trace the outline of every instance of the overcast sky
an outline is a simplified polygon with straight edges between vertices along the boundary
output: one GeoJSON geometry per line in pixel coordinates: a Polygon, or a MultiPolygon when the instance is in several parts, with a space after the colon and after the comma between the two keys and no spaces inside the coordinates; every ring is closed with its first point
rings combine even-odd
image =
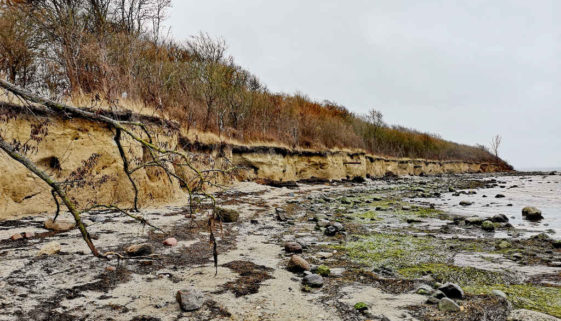
{"type": "Polygon", "coordinates": [[[364,113],[371,108],[381,110],[387,122],[440,134],[443,138],[472,145],[479,143],[488,145],[493,135],[502,134],[501,155],[518,169],[544,167],[561,167],[561,0],[510,1],[388,0],[316,0],[223,0],[174,0],[168,21],[174,39],[183,40],[200,31],[224,38],[235,61],[256,75],[274,92],[294,93],[299,91],[318,101],[326,99],[335,101],[358,113],[364,113]]]}

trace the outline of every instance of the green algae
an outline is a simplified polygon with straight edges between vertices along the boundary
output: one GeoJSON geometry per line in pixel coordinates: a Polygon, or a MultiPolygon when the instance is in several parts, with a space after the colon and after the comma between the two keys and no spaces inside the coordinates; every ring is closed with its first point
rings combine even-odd
{"type": "Polygon", "coordinates": [[[507,294],[508,299],[516,308],[520,308],[534,310],[552,315],[556,317],[561,317],[561,288],[541,286],[529,284],[518,284],[512,285],[496,284],[494,285],[467,286],[463,289],[468,293],[477,294],[489,294],[494,290],[500,290],[507,294]]]}
{"type": "Polygon", "coordinates": [[[403,267],[424,262],[440,261],[444,259],[437,251],[433,239],[424,237],[416,237],[409,235],[403,235],[384,233],[378,233],[360,237],[358,240],[339,245],[332,246],[336,249],[345,251],[346,255],[354,261],[365,264],[395,268],[403,267]]]}
{"type": "Polygon", "coordinates": [[[560,317],[561,315],[561,289],[552,287],[539,286],[530,284],[510,284],[513,280],[505,273],[483,270],[471,267],[461,267],[439,263],[426,263],[400,269],[397,272],[405,278],[417,278],[427,275],[431,275],[437,282],[451,282],[456,283],[462,287],[466,293],[476,295],[489,295],[494,290],[500,290],[507,294],[509,301],[517,308],[530,309],[560,317]]]}

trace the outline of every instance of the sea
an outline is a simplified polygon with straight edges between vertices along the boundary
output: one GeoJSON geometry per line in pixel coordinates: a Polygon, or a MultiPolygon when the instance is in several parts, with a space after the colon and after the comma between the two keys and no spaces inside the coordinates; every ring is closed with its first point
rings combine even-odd
{"type": "Polygon", "coordinates": [[[516,176],[504,176],[498,175],[487,179],[496,178],[498,187],[475,190],[477,194],[454,196],[450,193],[443,194],[441,198],[430,200],[439,208],[449,213],[470,216],[490,217],[500,213],[507,215],[511,224],[517,228],[532,234],[545,232],[555,239],[561,239],[561,168],[556,175],[535,174],[516,176]],[[527,206],[532,206],[541,210],[544,218],[538,222],[531,222],[522,218],[522,209],[527,206]],[[463,200],[473,202],[471,206],[462,206],[458,203],[463,200]],[[497,194],[503,194],[505,198],[497,198],[497,194]]]}

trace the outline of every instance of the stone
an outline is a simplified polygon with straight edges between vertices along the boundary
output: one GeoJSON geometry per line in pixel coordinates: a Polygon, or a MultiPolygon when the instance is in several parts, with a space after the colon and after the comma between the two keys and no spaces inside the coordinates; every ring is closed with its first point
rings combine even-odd
{"type": "Polygon", "coordinates": [[[52,255],[60,252],[61,250],[61,246],[59,242],[53,241],[43,245],[38,254],[39,255],[52,255]]]}
{"type": "Polygon", "coordinates": [[[534,311],[523,309],[512,310],[507,319],[509,321],[561,321],[558,318],[542,313],[534,311]]]}
{"type": "Polygon", "coordinates": [[[316,225],[319,227],[325,227],[329,226],[330,222],[326,219],[319,219],[321,220],[317,221],[316,225]]]}
{"type": "Polygon", "coordinates": [[[34,232],[26,232],[22,235],[25,236],[23,237],[27,239],[32,238],[36,235],[35,234],[34,232]]]}
{"type": "Polygon", "coordinates": [[[493,222],[500,223],[505,223],[509,221],[508,217],[504,214],[498,214],[491,217],[491,221],[493,222]]]}
{"type": "Polygon", "coordinates": [[[337,277],[342,277],[346,270],[345,268],[333,268],[331,269],[330,270],[330,277],[334,277],[339,278],[337,277]]]}
{"type": "Polygon", "coordinates": [[[561,240],[554,240],[552,243],[553,247],[557,249],[560,249],[561,247],[561,240]]]}
{"type": "Polygon", "coordinates": [[[302,251],[302,245],[296,242],[287,242],[284,244],[284,248],[286,252],[293,253],[301,253],[302,251]]]}
{"type": "Polygon", "coordinates": [[[481,225],[483,223],[484,219],[480,217],[476,216],[472,216],[465,219],[466,224],[473,225],[481,225]]]}
{"type": "Polygon", "coordinates": [[[163,242],[164,245],[169,246],[173,246],[177,245],[178,242],[176,238],[171,237],[166,239],[163,242]]]}
{"type": "Polygon", "coordinates": [[[324,265],[317,266],[316,273],[322,276],[328,276],[330,275],[330,271],[329,267],[328,267],[324,265]]]}
{"type": "Polygon", "coordinates": [[[149,255],[153,253],[154,249],[152,245],[148,244],[135,244],[129,246],[125,249],[126,253],[131,256],[140,256],[149,255]]]}
{"type": "Polygon", "coordinates": [[[495,230],[495,226],[494,225],[491,221],[487,220],[483,222],[482,221],[481,227],[484,231],[491,232],[495,230]]]}
{"type": "Polygon", "coordinates": [[[309,274],[311,275],[306,275],[303,279],[303,283],[308,286],[317,288],[322,287],[324,282],[322,276],[317,274],[309,274]]]}
{"type": "Polygon", "coordinates": [[[473,202],[469,201],[467,201],[463,200],[465,201],[461,201],[460,200],[459,205],[464,206],[469,206],[473,204],[473,202]]]}
{"type": "Polygon", "coordinates": [[[447,296],[444,294],[445,293],[439,290],[436,290],[436,292],[435,290],[431,296],[437,299],[441,299],[447,296]]]}
{"type": "Polygon", "coordinates": [[[22,234],[21,233],[17,233],[13,235],[9,238],[13,241],[19,240],[24,238],[22,234]]]}
{"type": "Polygon", "coordinates": [[[433,288],[425,284],[421,284],[415,291],[415,293],[422,295],[430,295],[434,292],[433,288]]]}
{"type": "Polygon", "coordinates": [[[504,198],[507,197],[503,194],[498,194],[494,197],[497,198],[504,198]]]}
{"type": "Polygon", "coordinates": [[[502,298],[506,300],[507,298],[507,296],[503,291],[499,290],[493,290],[492,293],[492,295],[502,298]]]}
{"type": "Polygon", "coordinates": [[[335,222],[330,225],[334,227],[338,230],[336,231],[341,231],[345,230],[344,225],[339,222],[335,222]]]}
{"type": "Polygon", "coordinates": [[[113,272],[116,271],[116,267],[112,266],[109,266],[105,268],[105,271],[109,272],[113,272]]]}
{"type": "Polygon", "coordinates": [[[70,221],[66,220],[60,220],[54,221],[51,219],[47,219],[44,223],[44,227],[47,229],[59,232],[69,231],[75,227],[75,222],[70,221]]]}
{"type": "Polygon", "coordinates": [[[294,272],[298,272],[309,271],[311,268],[310,264],[304,259],[301,256],[297,255],[292,255],[292,256],[289,261],[287,266],[288,270],[294,272]]]}
{"type": "Polygon", "coordinates": [[[280,208],[275,208],[275,212],[277,220],[280,221],[287,221],[286,211],[284,209],[280,208]]]}
{"type": "Polygon", "coordinates": [[[317,251],[316,256],[321,259],[325,259],[329,258],[333,256],[333,253],[327,252],[318,252],[317,251]]]}
{"type": "Polygon", "coordinates": [[[221,207],[216,207],[216,213],[223,223],[224,222],[229,223],[233,222],[237,222],[239,218],[239,212],[235,210],[221,207]]]}
{"type": "Polygon", "coordinates": [[[180,306],[181,310],[186,311],[184,312],[194,311],[199,309],[203,306],[204,302],[204,294],[200,291],[194,288],[189,288],[187,289],[181,290],[176,293],[176,299],[180,306]]]}
{"type": "Polygon", "coordinates": [[[446,283],[437,289],[441,290],[448,298],[457,299],[463,299],[464,295],[464,291],[461,288],[461,287],[456,284],[452,283],[446,283]]]}
{"type": "Polygon", "coordinates": [[[445,312],[457,312],[461,310],[460,306],[455,302],[452,300],[448,298],[443,298],[439,301],[438,306],[439,310],[445,312]]]}
{"type": "Polygon", "coordinates": [[[346,198],[343,198],[339,201],[343,204],[347,204],[348,205],[352,204],[352,202],[346,198]]]}
{"type": "Polygon", "coordinates": [[[427,304],[432,304],[430,305],[438,304],[440,301],[441,300],[435,297],[431,296],[430,297],[429,296],[425,302],[427,304]]]}
{"type": "Polygon", "coordinates": [[[328,236],[333,236],[337,234],[338,230],[337,228],[331,225],[329,226],[327,226],[324,232],[325,235],[328,236]]]}
{"type": "Polygon", "coordinates": [[[541,210],[540,210],[535,207],[524,207],[522,210],[522,214],[523,218],[524,218],[531,221],[537,221],[543,219],[542,213],[541,210]]]}

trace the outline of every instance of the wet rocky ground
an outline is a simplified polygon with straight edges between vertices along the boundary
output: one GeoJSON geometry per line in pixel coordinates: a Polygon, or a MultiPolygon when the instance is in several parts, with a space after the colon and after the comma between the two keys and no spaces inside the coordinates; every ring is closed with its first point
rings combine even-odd
{"type": "MultiPolygon", "coordinates": [[[[44,229],[45,216],[0,222],[0,320],[477,320],[557,320],[561,315],[561,244],[555,231],[537,220],[530,225],[521,223],[521,209],[501,216],[502,206],[479,215],[474,211],[463,213],[453,208],[477,208],[479,202],[468,196],[489,194],[493,198],[496,188],[518,185],[532,175],[493,176],[480,174],[431,177],[399,178],[333,183],[285,184],[283,188],[244,182],[217,194],[219,205],[231,222],[216,226],[218,265],[214,266],[205,211],[192,218],[182,206],[143,210],[140,214],[162,230],[156,230],[115,212],[107,211],[85,214],[84,218],[98,248],[103,252],[120,253],[108,261],[92,257],[76,230],[56,231],[44,229]]],[[[60,224],[70,217],[61,217],[60,224]]]]}

